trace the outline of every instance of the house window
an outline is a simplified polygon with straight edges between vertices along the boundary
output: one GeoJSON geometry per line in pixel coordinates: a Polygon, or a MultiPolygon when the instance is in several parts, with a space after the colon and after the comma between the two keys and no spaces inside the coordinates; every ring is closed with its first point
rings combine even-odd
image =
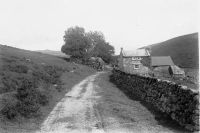
{"type": "Polygon", "coordinates": [[[132,57],[132,60],[141,60],[143,58],[139,57],[132,57]]]}
{"type": "Polygon", "coordinates": [[[137,60],[134,60],[130,63],[134,65],[137,64],[141,64],[141,62],[137,60]]]}
{"type": "Polygon", "coordinates": [[[135,64],[134,67],[134,69],[139,69],[139,64],[135,64]]]}

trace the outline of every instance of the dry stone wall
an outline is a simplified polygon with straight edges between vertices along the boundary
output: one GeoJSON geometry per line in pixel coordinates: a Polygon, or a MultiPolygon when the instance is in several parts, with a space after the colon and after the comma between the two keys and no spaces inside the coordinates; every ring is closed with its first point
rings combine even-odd
{"type": "Polygon", "coordinates": [[[176,83],[168,81],[164,81],[159,79],[130,74],[125,73],[114,69],[111,76],[110,77],[110,81],[112,82],[120,89],[126,94],[130,97],[138,97],[142,100],[150,104],[157,110],[166,114],[181,125],[182,126],[191,131],[194,131],[199,130],[199,92],[193,91],[191,89],[187,89],[187,88],[176,84],[176,83]]]}

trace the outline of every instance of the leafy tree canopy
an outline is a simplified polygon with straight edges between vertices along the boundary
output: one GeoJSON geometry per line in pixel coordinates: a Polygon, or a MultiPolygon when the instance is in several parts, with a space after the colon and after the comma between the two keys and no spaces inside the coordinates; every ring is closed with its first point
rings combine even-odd
{"type": "Polygon", "coordinates": [[[64,44],[61,49],[62,52],[66,54],[71,55],[73,57],[81,58],[85,56],[87,52],[87,51],[89,48],[91,43],[90,42],[90,41],[86,35],[84,28],[79,27],[75,26],[77,27],[73,27],[69,28],[66,32],[65,30],[65,34],[63,38],[64,38],[64,44]]]}
{"type": "Polygon", "coordinates": [[[91,31],[87,33],[85,32],[84,28],[78,27],[72,27],[65,31],[64,40],[65,44],[62,47],[62,52],[79,58],[94,57],[101,57],[105,62],[109,63],[112,59],[112,54],[114,54],[114,47],[112,46],[107,42],[106,41],[104,36],[102,32],[95,31],[91,31]]]}

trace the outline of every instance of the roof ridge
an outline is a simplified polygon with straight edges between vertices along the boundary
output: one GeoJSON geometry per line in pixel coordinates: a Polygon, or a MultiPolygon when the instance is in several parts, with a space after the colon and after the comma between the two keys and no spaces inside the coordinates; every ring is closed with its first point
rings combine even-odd
{"type": "Polygon", "coordinates": [[[150,56],[150,54],[144,49],[138,49],[130,50],[126,50],[122,49],[122,51],[121,51],[124,57],[125,56],[150,56]]]}

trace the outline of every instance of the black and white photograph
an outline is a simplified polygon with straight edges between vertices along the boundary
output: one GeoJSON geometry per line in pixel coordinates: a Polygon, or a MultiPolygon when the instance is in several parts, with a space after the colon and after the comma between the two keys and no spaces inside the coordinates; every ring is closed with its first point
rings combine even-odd
{"type": "Polygon", "coordinates": [[[0,0],[0,133],[200,133],[199,123],[200,101],[199,92],[199,25],[200,1],[196,0],[0,0]]]}

